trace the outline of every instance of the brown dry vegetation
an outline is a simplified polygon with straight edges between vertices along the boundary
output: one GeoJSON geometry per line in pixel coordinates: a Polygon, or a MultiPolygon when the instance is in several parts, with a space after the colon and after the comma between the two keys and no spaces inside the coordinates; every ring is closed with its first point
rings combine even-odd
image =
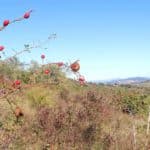
{"type": "MultiPolygon", "coordinates": [[[[1,74],[3,70],[3,75],[11,80],[17,76],[22,81],[22,87],[14,92],[7,95],[7,100],[4,96],[0,100],[0,149],[5,150],[9,149],[12,150],[84,150],[139,150],[150,149],[150,136],[146,133],[147,129],[147,123],[150,101],[150,97],[149,88],[137,87],[126,87],[89,84],[81,86],[75,81],[70,80],[65,77],[58,68],[55,68],[55,80],[41,75],[43,74],[36,75],[37,79],[34,83],[30,82],[30,78],[32,73],[23,71],[14,72],[12,71],[11,77],[7,74],[8,70],[1,67],[1,74]],[[17,116],[17,122],[13,111],[15,110],[18,105],[21,110],[22,115],[17,116]],[[57,84],[54,83],[57,78],[57,84]]],[[[1,83],[1,89],[3,89],[3,84],[1,83]]]]}

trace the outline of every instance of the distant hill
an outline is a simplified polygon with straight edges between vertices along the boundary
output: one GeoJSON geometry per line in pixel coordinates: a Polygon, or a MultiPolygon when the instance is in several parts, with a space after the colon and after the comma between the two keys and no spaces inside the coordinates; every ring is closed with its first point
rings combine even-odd
{"type": "Polygon", "coordinates": [[[103,81],[99,81],[98,83],[111,84],[119,84],[117,85],[124,84],[137,84],[141,83],[150,82],[150,78],[148,77],[129,77],[131,78],[120,79],[116,79],[103,81]]]}

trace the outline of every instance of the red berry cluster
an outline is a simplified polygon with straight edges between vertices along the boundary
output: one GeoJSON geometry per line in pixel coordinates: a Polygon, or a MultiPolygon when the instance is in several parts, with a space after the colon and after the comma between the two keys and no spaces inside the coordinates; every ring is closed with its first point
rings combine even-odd
{"type": "Polygon", "coordinates": [[[71,71],[72,71],[76,74],[78,82],[81,84],[79,85],[85,85],[85,81],[86,83],[84,76],[80,75],[79,71],[80,69],[80,67],[79,60],[76,61],[70,65],[70,67],[71,71]]]}

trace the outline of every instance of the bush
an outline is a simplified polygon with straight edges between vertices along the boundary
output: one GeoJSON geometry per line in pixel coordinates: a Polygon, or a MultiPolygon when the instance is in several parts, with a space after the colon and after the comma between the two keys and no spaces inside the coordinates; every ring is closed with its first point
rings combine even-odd
{"type": "Polygon", "coordinates": [[[27,93],[27,98],[30,103],[32,107],[38,108],[42,106],[53,106],[55,102],[53,98],[53,95],[48,89],[40,87],[35,87],[33,88],[32,88],[28,91],[27,91],[26,95],[27,93]]]}
{"type": "Polygon", "coordinates": [[[149,98],[146,98],[146,96],[142,96],[138,95],[140,96],[132,95],[134,96],[125,96],[122,100],[122,111],[125,112],[129,114],[135,114],[139,113],[140,114],[144,114],[148,113],[149,106],[150,102],[149,98]]]}

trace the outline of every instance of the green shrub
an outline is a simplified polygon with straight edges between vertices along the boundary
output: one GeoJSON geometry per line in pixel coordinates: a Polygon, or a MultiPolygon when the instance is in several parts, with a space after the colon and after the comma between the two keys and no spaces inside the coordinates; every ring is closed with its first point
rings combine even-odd
{"type": "Polygon", "coordinates": [[[32,107],[48,106],[52,106],[54,104],[53,95],[48,89],[39,87],[33,87],[35,88],[31,88],[30,91],[27,92],[27,97],[32,107]]]}
{"type": "Polygon", "coordinates": [[[143,96],[144,95],[138,96],[134,95],[132,96],[125,96],[122,101],[122,108],[123,112],[125,112],[131,114],[135,114],[139,113],[144,114],[148,112],[148,110],[150,102],[150,97],[146,97],[145,95],[143,96]]]}

